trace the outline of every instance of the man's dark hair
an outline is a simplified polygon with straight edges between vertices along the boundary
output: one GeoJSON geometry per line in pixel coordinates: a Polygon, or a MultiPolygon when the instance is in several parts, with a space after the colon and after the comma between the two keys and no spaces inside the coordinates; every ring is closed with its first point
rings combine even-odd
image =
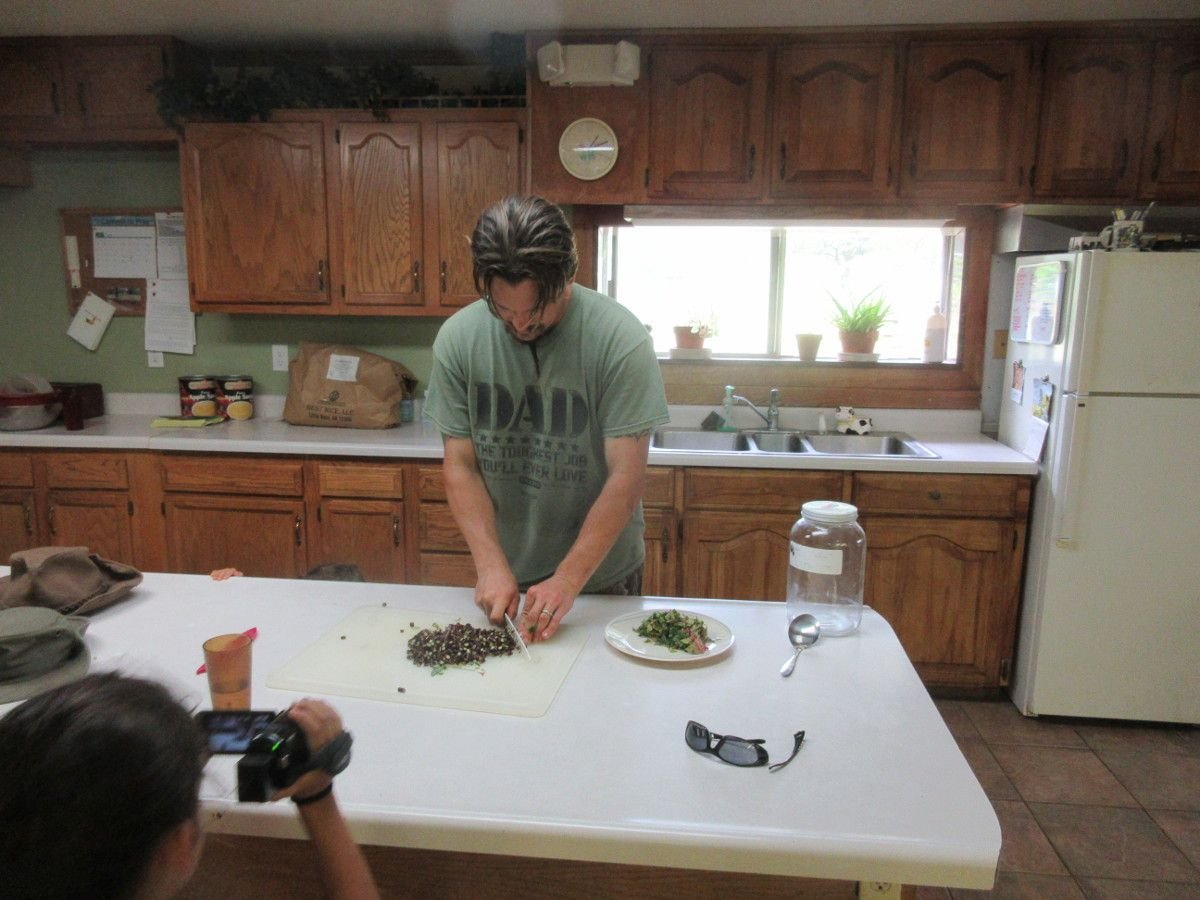
{"type": "Polygon", "coordinates": [[[0,894],[24,898],[127,898],[135,895],[159,842],[176,826],[196,816],[207,739],[187,710],[161,685],[115,673],[95,674],[27,700],[0,720],[0,894]]]}
{"type": "Polygon", "coordinates": [[[481,215],[471,238],[475,287],[491,303],[491,284],[497,276],[512,285],[530,278],[536,283],[538,291],[537,309],[560,296],[578,269],[578,259],[573,230],[559,207],[537,196],[509,196],[490,207],[481,215]]]}

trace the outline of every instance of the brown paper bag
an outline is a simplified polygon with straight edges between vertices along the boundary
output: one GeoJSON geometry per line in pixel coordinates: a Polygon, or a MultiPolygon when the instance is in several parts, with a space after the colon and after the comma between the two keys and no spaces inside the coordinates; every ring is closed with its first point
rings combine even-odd
{"type": "Polygon", "coordinates": [[[290,424],[356,428],[385,428],[397,426],[400,420],[399,403],[415,389],[416,379],[404,365],[381,356],[351,346],[302,342],[298,354],[289,364],[289,387],[283,417],[290,424]]]}

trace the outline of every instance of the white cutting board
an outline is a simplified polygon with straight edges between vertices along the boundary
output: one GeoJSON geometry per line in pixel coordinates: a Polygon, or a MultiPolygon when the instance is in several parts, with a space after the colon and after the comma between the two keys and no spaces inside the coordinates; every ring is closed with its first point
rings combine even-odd
{"type": "MultiPolygon", "coordinates": [[[[517,650],[512,656],[489,657],[479,668],[449,666],[442,675],[433,675],[431,668],[417,665],[407,658],[407,642],[421,629],[467,620],[446,613],[374,606],[358,608],[267,678],[267,686],[280,689],[539,718],[546,712],[588,637],[584,628],[565,623],[551,640],[530,647],[531,660],[517,650]]],[[[481,614],[466,623],[483,628],[487,624],[481,614]]]]}

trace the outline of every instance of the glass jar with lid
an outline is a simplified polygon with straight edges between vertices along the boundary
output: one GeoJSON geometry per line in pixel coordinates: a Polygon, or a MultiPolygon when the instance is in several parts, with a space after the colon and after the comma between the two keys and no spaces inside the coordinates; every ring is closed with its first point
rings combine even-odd
{"type": "Polygon", "coordinates": [[[866,545],[865,533],[857,521],[858,510],[854,505],[838,501],[816,500],[803,503],[801,517],[791,529],[786,605],[789,622],[798,615],[809,612],[819,620],[822,637],[848,635],[858,628],[862,617],[866,545]]]}

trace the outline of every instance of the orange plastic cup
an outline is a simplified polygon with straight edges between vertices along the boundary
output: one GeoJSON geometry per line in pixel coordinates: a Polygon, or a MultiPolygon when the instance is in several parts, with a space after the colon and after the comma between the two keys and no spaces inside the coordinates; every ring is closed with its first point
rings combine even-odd
{"type": "Polygon", "coordinates": [[[251,709],[251,639],[243,634],[225,634],[213,637],[204,642],[203,648],[213,710],[251,709]]]}

